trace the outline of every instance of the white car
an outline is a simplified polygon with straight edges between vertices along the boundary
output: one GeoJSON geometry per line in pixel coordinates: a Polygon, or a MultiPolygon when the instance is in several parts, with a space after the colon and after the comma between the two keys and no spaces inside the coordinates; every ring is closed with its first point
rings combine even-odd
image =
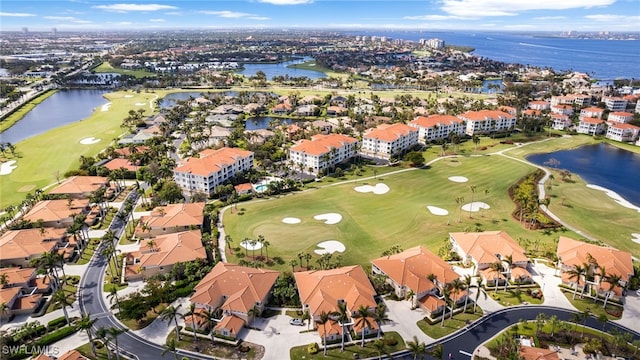
{"type": "Polygon", "coordinates": [[[300,326],[304,326],[304,321],[300,318],[293,318],[288,322],[292,325],[300,326]]]}

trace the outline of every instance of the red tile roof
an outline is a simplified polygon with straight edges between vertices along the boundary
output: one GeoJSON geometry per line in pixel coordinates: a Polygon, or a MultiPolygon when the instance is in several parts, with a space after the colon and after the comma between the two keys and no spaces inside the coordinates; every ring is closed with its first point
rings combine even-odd
{"type": "Polygon", "coordinates": [[[320,134],[314,136],[309,140],[304,139],[299,141],[298,143],[290,148],[291,151],[300,152],[311,155],[318,156],[329,153],[332,148],[340,148],[346,145],[355,143],[358,140],[342,134],[334,134],[324,135],[320,134]]]}
{"type": "Polygon", "coordinates": [[[454,123],[462,124],[463,120],[457,117],[450,115],[433,115],[428,117],[420,116],[416,118],[409,123],[417,125],[424,128],[428,128],[436,126],[441,126],[445,125],[448,126],[454,123]]]}
{"type": "Polygon", "coordinates": [[[363,138],[368,139],[374,139],[381,140],[387,142],[391,142],[399,139],[403,137],[407,136],[412,133],[416,133],[419,131],[413,127],[404,124],[398,123],[393,124],[383,124],[370,131],[363,136],[363,138]]]}
{"type": "Polygon", "coordinates": [[[566,237],[560,236],[558,244],[557,254],[563,264],[570,266],[581,265],[589,262],[589,255],[594,258],[600,267],[605,267],[607,273],[620,275],[623,281],[627,281],[630,275],[634,274],[631,253],[615,249],[615,248],[600,246],[586,243],[566,237]]]}
{"type": "Polygon", "coordinates": [[[191,157],[187,159],[179,166],[175,168],[176,172],[186,173],[187,172],[201,176],[208,176],[213,173],[220,171],[224,167],[230,166],[241,160],[249,157],[253,155],[253,152],[237,148],[231,148],[226,147],[216,150],[207,149],[199,153],[199,157],[191,157]]]}
{"type": "Polygon", "coordinates": [[[496,254],[498,254],[504,257],[511,255],[514,263],[528,261],[523,249],[504,231],[484,231],[486,232],[467,233],[465,232],[451,233],[449,234],[466,254],[472,256],[475,261],[479,264],[488,264],[500,261],[496,254]]]}

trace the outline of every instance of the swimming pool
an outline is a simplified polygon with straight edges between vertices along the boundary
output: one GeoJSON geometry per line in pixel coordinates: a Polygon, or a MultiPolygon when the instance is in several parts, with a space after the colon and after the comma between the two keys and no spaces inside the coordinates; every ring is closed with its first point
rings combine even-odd
{"type": "Polygon", "coordinates": [[[255,191],[258,192],[263,192],[267,190],[268,186],[267,184],[260,184],[255,186],[255,191]]]}

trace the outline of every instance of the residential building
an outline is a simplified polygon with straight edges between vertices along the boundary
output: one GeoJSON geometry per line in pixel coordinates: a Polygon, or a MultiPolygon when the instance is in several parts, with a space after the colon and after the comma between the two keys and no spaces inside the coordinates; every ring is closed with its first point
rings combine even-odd
{"type": "Polygon", "coordinates": [[[67,240],[66,229],[46,227],[43,232],[39,228],[15,230],[9,230],[0,236],[0,266],[4,267],[9,266],[14,266],[27,268],[31,266],[30,264],[31,260],[39,258],[42,254],[61,250],[70,247],[70,254],[66,254],[68,258],[74,250],[67,240]]]}
{"type": "Polygon", "coordinates": [[[557,349],[556,351],[550,348],[546,349],[535,347],[530,346],[520,345],[519,350],[519,359],[526,360],[560,360],[557,349]]]}
{"type": "Polygon", "coordinates": [[[117,143],[124,145],[135,144],[144,144],[150,139],[161,136],[162,132],[158,126],[154,125],[153,126],[139,130],[136,134],[131,134],[123,136],[117,143]]]}
{"type": "Polygon", "coordinates": [[[598,135],[604,133],[605,129],[605,123],[602,119],[596,118],[584,117],[579,120],[579,123],[576,131],[579,133],[591,135],[598,135]]]}
{"type": "Polygon", "coordinates": [[[357,144],[357,140],[348,136],[340,134],[330,134],[328,135],[320,134],[312,136],[311,140],[304,139],[300,140],[293,146],[289,149],[289,158],[292,164],[302,172],[316,175],[342,162],[350,159],[356,155],[357,144]]]}
{"type": "Polygon", "coordinates": [[[100,162],[98,165],[102,166],[111,171],[115,171],[122,168],[130,172],[134,172],[138,170],[138,166],[130,161],[129,159],[125,158],[116,158],[100,162]]]}
{"type": "Polygon", "coordinates": [[[461,136],[465,134],[465,124],[463,119],[450,115],[433,115],[428,117],[420,116],[411,121],[408,125],[417,128],[419,131],[418,138],[419,142],[424,144],[446,138],[451,134],[461,136]]]}
{"type": "Polygon", "coordinates": [[[572,122],[568,115],[555,114],[551,114],[550,117],[553,122],[553,126],[552,124],[553,129],[560,130],[564,130],[572,125],[572,122]]]}
{"type": "Polygon", "coordinates": [[[465,264],[472,264],[485,282],[485,284],[500,282],[504,282],[506,278],[503,274],[511,275],[511,281],[519,280],[513,277],[513,269],[517,267],[522,268],[515,273],[518,278],[526,277],[531,280],[531,275],[527,272],[528,263],[528,259],[523,249],[504,231],[487,231],[471,233],[465,232],[450,233],[450,240],[453,248],[461,257],[465,264]],[[491,267],[497,263],[508,270],[501,274],[491,267]]]}
{"type": "Polygon", "coordinates": [[[46,200],[36,203],[22,218],[33,223],[38,223],[45,227],[67,228],[73,224],[75,216],[81,214],[88,214],[91,210],[88,199],[61,199],[57,200],[46,200]]]}
{"type": "Polygon", "coordinates": [[[527,104],[530,109],[543,111],[546,110],[550,110],[550,104],[548,101],[538,100],[534,100],[536,101],[531,101],[527,104]]]}
{"type": "Polygon", "coordinates": [[[207,254],[202,242],[202,236],[200,230],[192,230],[182,232],[167,234],[141,241],[139,250],[132,252],[126,254],[125,278],[128,281],[138,280],[160,274],[165,274],[170,273],[176,263],[181,262],[181,263],[190,262],[198,259],[207,260],[207,254]]]}
{"type": "Polygon", "coordinates": [[[588,117],[602,119],[604,113],[604,109],[596,107],[587,107],[589,108],[584,108],[580,110],[580,118],[588,117]]]}
{"type": "Polygon", "coordinates": [[[574,111],[574,110],[572,105],[552,105],[551,108],[551,113],[560,114],[569,116],[573,115],[574,111]]]}
{"type": "Polygon", "coordinates": [[[348,111],[348,109],[344,107],[336,106],[328,106],[326,110],[326,114],[329,116],[340,116],[345,115],[348,111]]]}
{"type": "Polygon", "coordinates": [[[608,122],[608,125],[605,137],[616,141],[625,142],[633,142],[638,140],[640,129],[639,127],[629,124],[624,123],[608,122]]]}
{"type": "Polygon", "coordinates": [[[140,218],[138,226],[136,227],[135,236],[144,239],[161,235],[202,228],[204,220],[203,210],[205,203],[179,203],[177,204],[171,204],[154,208],[150,214],[140,218]]]}
{"type": "Polygon", "coordinates": [[[532,109],[526,109],[522,111],[522,116],[524,116],[532,118],[539,118],[542,116],[542,112],[540,110],[532,109]]]}
{"type": "Polygon", "coordinates": [[[95,176],[71,176],[71,177],[64,179],[60,184],[49,191],[49,194],[62,195],[67,195],[72,198],[78,199],[83,198],[89,198],[92,193],[102,188],[108,188],[110,182],[107,177],[95,176]]]}
{"type": "Polygon", "coordinates": [[[564,283],[574,287],[580,285],[587,289],[591,287],[600,294],[604,295],[608,294],[618,298],[622,297],[622,290],[633,275],[634,271],[631,253],[604,246],[600,246],[583,242],[566,237],[560,235],[558,243],[557,254],[560,264],[561,278],[564,283]],[[576,268],[577,265],[588,269],[588,274],[579,278],[571,276],[570,271],[576,268]],[[619,283],[612,289],[611,284],[607,282],[608,275],[615,275],[620,277],[619,283]],[[602,269],[606,269],[605,277],[599,275],[602,269]]]}
{"type": "Polygon", "coordinates": [[[558,105],[572,105],[574,102],[574,98],[570,96],[552,96],[550,100],[550,104],[551,106],[558,105]]]}
{"type": "Polygon", "coordinates": [[[222,309],[224,317],[213,331],[228,336],[237,336],[240,328],[248,323],[255,313],[254,308],[262,311],[268,302],[269,297],[274,284],[280,273],[272,270],[246,267],[234,264],[219,262],[196,286],[190,300],[199,308],[222,309]],[[242,321],[242,326],[237,325],[242,321]],[[238,318],[236,320],[226,318],[238,318]]]}
{"type": "Polygon", "coordinates": [[[469,111],[457,116],[466,122],[466,128],[465,133],[470,136],[481,134],[512,130],[514,128],[516,123],[516,117],[505,112],[493,110],[482,110],[478,111],[469,111]]]}
{"type": "Polygon", "coordinates": [[[274,114],[290,114],[293,109],[291,104],[287,102],[288,103],[280,103],[275,106],[271,109],[274,114]]]}
{"type": "MultiPolygon", "coordinates": [[[[400,253],[382,257],[372,261],[372,273],[386,276],[388,282],[394,289],[397,298],[408,298],[411,302],[412,309],[420,305],[429,315],[440,312],[445,304],[443,295],[446,284],[460,278],[450,265],[432,253],[422,246],[418,246],[406,250],[400,253]],[[434,308],[428,308],[432,304],[439,304],[434,308]],[[435,299],[426,299],[429,297],[435,297],[435,299]]],[[[457,297],[459,301],[465,302],[466,290],[465,294],[457,297]]]]}
{"type": "Polygon", "coordinates": [[[626,110],[626,108],[628,101],[625,99],[621,97],[605,97],[602,99],[607,109],[608,109],[613,112],[624,111],[626,110]]]}
{"type": "Polygon", "coordinates": [[[202,192],[206,194],[212,194],[215,188],[239,173],[247,171],[253,166],[254,156],[253,152],[248,151],[237,148],[230,148],[226,147],[216,150],[207,149],[199,153],[199,157],[190,157],[185,160],[175,168],[173,177],[176,182],[184,191],[191,192],[202,192]]]}
{"type": "Polygon", "coordinates": [[[33,293],[20,287],[9,287],[0,289],[0,304],[5,304],[7,307],[5,311],[0,314],[0,319],[5,320],[17,315],[24,315],[31,314],[40,307],[44,301],[44,296],[40,293],[33,293]]]}
{"type": "MultiPolygon", "coordinates": [[[[372,311],[376,309],[375,291],[362,267],[358,265],[354,265],[328,270],[314,270],[294,273],[296,284],[300,298],[303,312],[308,311],[314,324],[319,320],[321,313],[334,313],[338,311],[338,304],[344,303],[348,311],[349,322],[352,322],[361,306],[365,307],[372,311]]],[[[322,327],[317,326],[321,339],[326,336],[328,341],[339,340],[342,333],[342,326],[336,326],[337,320],[336,315],[331,315],[327,327],[334,330],[325,334],[322,327]]],[[[361,335],[364,330],[365,337],[377,331],[378,324],[370,317],[371,328],[363,328],[354,324],[354,332],[361,335]]]]}
{"type": "Polygon", "coordinates": [[[380,125],[363,135],[362,145],[360,151],[361,154],[372,156],[376,158],[388,159],[393,156],[398,155],[418,144],[418,136],[419,132],[416,128],[400,123],[393,124],[384,124],[380,125]]]}
{"type": "Polygon", "coordinates": [[[633,120],[633,113],[627,112],[609,112],[607,120],[609,121],[621,123],[627,123],[633,120]]]}
{"type": "Polygon", "coordinates": [[[557,105],[576,105],[580,107],[587,106],[591,103],[591,96],[582,94],[569,94],[565,96],[552,96],[550,100],[550,106],[557,105]]]}
{"type": "Polygon", "coordinates": [[[515,107],[507,106],[500,106],[499,109],[501,111],[509,114],[513,116],[516,116],[517,114],[517,110],[515,107]]]}

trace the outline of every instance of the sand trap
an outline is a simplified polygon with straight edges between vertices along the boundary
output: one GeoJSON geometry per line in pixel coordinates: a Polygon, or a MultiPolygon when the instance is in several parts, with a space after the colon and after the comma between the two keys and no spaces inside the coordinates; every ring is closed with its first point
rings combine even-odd
{"type": "Polygon", "coordinates": [[[136,103],[133,105],[138,106],[143,106],[147,104],[144,102],[138,102],[140,103],[136,103]]]}
{"type": "Polygon", "coordinates": [[[332,254],[336,252],[343,252],[346,250],[345,246],[341,242],[334,240],[328,240],[317,244],[318,249],[317,249],[313,251],[317,254],[322,255],[327,253],[332,254]]]}
{"type": "Polygon", "coordinates": [[[354,190],[358,192],[363,193],[373,192],[373,193],[378,195],[387,193],[390,189],[387,185],[382,183],[379,183],[374,186],[369,185],[365,185],[359,186],[354,188],[354,190]]]}
{"type": "Polygon", "coordinates": [[[102,140],[93,137],[89,137],[81,140],[80,143],[86,145],[94,144],[99,142],[102,140]]]}
{"type": "Polygon", "coordinates": [[[339,223],[342,219],[342,215],[335,213],[325,213],[327,214],[322,214],[314,216],[315,221],[316,220],[324,220],[326,225],[327,224],[335,224],[339,223]]]}
{"type": "Polygon", "coordinates": [[[13,165],[16,163],[16,160],[9,160],[11,161],[4,162],[1,164],[0,165],[0,175],[6,175],[11,174],[14,169],[17,168],[17,165],[13,165]]]}
{"type": "Polygon", "coordinates": [[[104,104],[101,108],[101,111],[104,112],[108,111],[110,109],[111,103],[106,103],[108,104],[104,104]]]}
{"type": "Polygon", "coordinates": [[[444,216],[449,214],[447,210],[445,209],[433,206],[427,206],[427,208],[433,215],[444,216]]]}
{"type": "Polygon", "coordinates": [[[640,244],[640,233],[634,233],[630,234],[632,235],[632,241],[636,243],[640,244]]]}
{"type": "Polygon", "coordinates": [[[262,243],[256,241],[255,245],[251,246],[253,245],[248,241],[244,241],[240,242],[240,246],[241,246],[248,250],[257,250],[263,247],[262,243]]]}
{"type": "Polygon", "coordinates": [[[468,182],[468,178],[461,176],[451,176],[453,177],[450,177],[447,179],[453,182],[462,183],[468,182]]]}
{"type": "Polygon", "coordinates": [[[489,205],[483,202],[472,202],[474,203],[469,203],[462,206],[462,210],[467,211],[476,212],[480,210],[481,209],[489,209],[490,207],[489,205]]]}
{"type": "Polygon", "coordinates": [[[299,224],[301,221],[301,219],[293,217],[287,217],[282,219],[282,222],[286,224],[299,224]]]}
{"type": "Polygon", "coordinates": [[[133,98],[133,95],[124,95],[124,98],[133,98]]]}
{"type": "Polygon", "coordinates": [[[606,188],[596,185],[590,184],[585,185],[589,188],[605,192],[605,194],[613,199],[620,205],[627,208],[635,210],[639,212],[640,212],[640,207],[634,205],[626,200],[621,196],[615,192],[606,188]]]}

